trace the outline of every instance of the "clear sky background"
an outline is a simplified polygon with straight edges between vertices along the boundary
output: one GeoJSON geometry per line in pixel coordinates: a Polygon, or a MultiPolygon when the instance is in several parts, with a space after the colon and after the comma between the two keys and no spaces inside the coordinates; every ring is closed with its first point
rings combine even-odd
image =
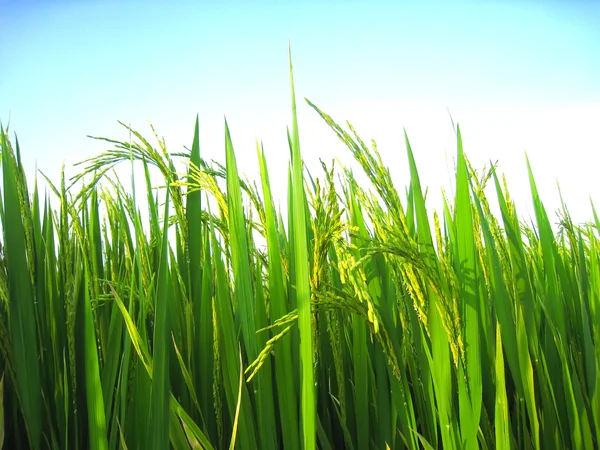
{"type": "Polygon", "coordinates": [[[33,178],[35,165],[57,182],[63,160],[70,175],[76,173],[70,165],[107,149],[108,145],[86,138],[86,134],[126,140],[129,133],[116,123],[120,119],[151,138],[150,121],[173,152],[191,145],[195,116],[199,113],[202,157],[224,162],[224,115],[228,119],[240,170],[258,180],[255,139],[263,140],[276,197],[285,200],[289,154],[285,127],[291,123],[287,46],[291,40],[298,105],[301,147],[306,164],[319,175],[319,159],[338,158],[349,165],[349,152],[302,98],[307,97],[339,122],[350,120],[366,143],[373,137],[401,192],[408,183],[403,127],[408,133],[424,185],[429,187],[428,208],[441,210],[441,189],[451,192],[456,143],[448,111],[461,126],[465,150],[475,167],[497,160],[524,219],[531,214],[525,155],[527,151],[552,222],[559,204],[556,180],[576,221],[591,219],[590,196],[600,209],[600,2],[584,1],[426,2],[284,2],[28,1],[0,0],[0,120],[18,134],[28,175],[33,178]]]}

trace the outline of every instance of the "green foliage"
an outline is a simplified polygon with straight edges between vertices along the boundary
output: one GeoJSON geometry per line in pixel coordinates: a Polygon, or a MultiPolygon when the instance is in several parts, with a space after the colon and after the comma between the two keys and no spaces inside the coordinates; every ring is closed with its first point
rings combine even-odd
{"type": "Polygon", "coordinates": [[[311,449],[598,448],[600,436],[600,223],[592,205],[593,222],[575,226],[563,204],[558,228],[553,230],[529,167],[536,224],[521,224],[508,190],[494,168],[475,172],[463,152],[461,134],[457,127],[456,198],[451,202],[445,198],[440,215],[428,213],[413,151],[404,135],[411,178],[404,197],[398,192],[375,144],[368,148],[349,123],[344,129],[311,102],[307,102],[348,148],[371,185],[359,185],[350,168],[325,165],[317,178],[306,172],[301,155],[293,77],[287,224],[274,206],[267,162],[262,147],[257,143],[261,189],[239,176],[230,130],[225,122],[225,166],[200,158],[200,127],[196,118],[191,151],[172,155],[159,137],[157,149],[134,129],[130,143],[103,139],[115,147],[86,162],[71,186],[48,183],[50,191],[40,198],[36,184],[30,197],[16,139],[13,147],[7,129],[0,129],[2,174],[0,264],[0,448],[64,449],[171,448],[311,449]],[[126,190],[111,169],[122,162],[132,164],[131,191],[126,190]],[[134,166],[143,167],[147,191],[136,197],[134,166]],[[162,186],[154,189],[149,168],[158,168],[162,186]],[[499,206],[499,218],[490,213],[492,196],[499,206]],[[175,170],[179,160],[187,165],[185,173],[175,170]]]}

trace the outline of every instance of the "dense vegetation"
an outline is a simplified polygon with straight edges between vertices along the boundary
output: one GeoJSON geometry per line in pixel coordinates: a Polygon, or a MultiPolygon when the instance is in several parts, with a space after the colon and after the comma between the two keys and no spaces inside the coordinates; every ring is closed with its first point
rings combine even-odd
{"type": "Polygon", "coordinates": [[[553,230],[530,174],[536,225],[522,224],[507,190],[493,167],[477,174],[466,159],[457,127],[456,198],[444,201],[441,216],[428,214],[411,146],[405,138],[411,177],[404,196],[397,191],[375,145],[367,148],[349,124],[347,131],[309,102],[347,147],[370,180],[371,186],[360,186],[348,168],[323,165],[321,177],[312,178],[302,166],[292,80],[292,128],[288,134],[291,158],[287,218],[274,208],[266,161],[259,147],[260,187],[239,177],[229,131],[225,123],[226,164],[208,163],[201,158],[197,121],[190,151],[170,155],[161,139],[156,148],[136,131],[131,142],[108,141],[114,148],[85,163],[74,189],[64,178],[41,198],[36,185],[30,197],[17,141],[1,130],[2,178],[0,281],[0,405],[3,448],[115,449],[172,448],[308,449],[495,448],[597,448],[600,436],[600,238],[600,220],[576,227],[564,206],[558,230],[553,230]],[[109,170],[120,163],[143,167],[147,190],[140,193],[132,176],[129,190],[109,170]],[[484,189],[489,183],[502,216],[493,217],[484,189]],[[151,187],[150,167],[164,176],[163,189],[151,187]],[[187,163],[187,173],[177,173],[176,160],[187,163]],[[148,211],[141,211],[138,196],[144,196],[148,211]]]}

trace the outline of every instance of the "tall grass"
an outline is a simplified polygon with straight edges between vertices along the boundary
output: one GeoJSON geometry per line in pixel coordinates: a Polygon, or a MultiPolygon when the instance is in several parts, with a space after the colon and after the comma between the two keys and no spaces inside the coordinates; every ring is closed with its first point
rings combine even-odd
{"type": "Polygon", "coordinates": [[[600,221],[592,207],[594,221],[577,227],[563,204],[558,232],[554,232],[529,169],[536,224],[521,223],[505,184],[493,168],[473,171],[463,151],[460,131],[457,127],[456,198],[445,199],[439,214],[429,215],[410,142],[404,136],[411,176],[405,195],[399,193],[375,146],[367,147],[349,123],[345,129],[312,103],[308,103],[342,141],[370,180],[370,186],[359,186],[349,168],[323,164],[323,172],[315,178],[303,168],[292,79],[292,129],[288,133],[291,156],[287,222],[275,208],[263,148],[257,145],[261,187],[239,176],[229,129],[225,123],[225,166],[203,160],[197,119],[190,151],[171,155],[160,139],[156,148],[134,129],[130,143],[104,139],[113,148],[86,162],[70,188],[64,177],[41,197],[36,184],[30,196],[18,144],[3,127],[0,134],[3,182],[0,209],[3,233],[0,260],[0,442],[4,448],[130,448],[351,449],[598,448],[600,433],[600,221]],[[146,192],[137,192],[133,174],[129,190],[109,170],[119,163],[144,168],[146,192]],[[156,167],[164,179],[160,197],[151,184],[150,167],[156,167]],[[175,170],[178,159],[188,165],[185,174],[175,170]],[[499,205],[500,217],[491,214],[491,201],[499,205]],[[140,210],[141,198],[147,198],[147,211],[140,210]]]}

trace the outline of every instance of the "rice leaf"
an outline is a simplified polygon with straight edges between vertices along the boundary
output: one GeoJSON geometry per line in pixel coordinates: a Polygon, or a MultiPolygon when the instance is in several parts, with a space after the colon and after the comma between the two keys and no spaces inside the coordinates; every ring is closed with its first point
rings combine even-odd
{"type": "Polygon", "coordinates": [[[313,345],[312,318],[310,302],[309,274],[306,229],[304,180],[303,175],[303,163],[301,158],[292,67],[291,49],[289,49],[290,82],[292,95],[292,188],[293,194],[291,207],[293,211],[295,224],[293,239],[294,239],[295,254],[296,292],[298,307],[298,322],[300,333],[301,375],[302,447],[308,450],[316,450],[316,402],[313,369],[313,345]]]}
{"type": "Polygon", "coordinates": [[[104,450],[108,448],[106,419],[98,359],[97,346],[97,341],[92,313],[91,302],[89,291],[88,275],[86,270],[85,279],[85,302],[84,306],[85,322],[85,343],[86,349],[85,356],[86,364],[85,368],[86,390],[88,409],[88,421],[90,433],[89,440],[89,448],[93,450],[104,450]]]}
{"type": "Polygon", "coordinates": [[[5,216],[3,224],[4,236],[4,249],[8,282],[9,329],[13,355],[13,367],[16,379],[16,386],[20,408],[24,419],[30,448],[35,449],[41,448],[42,416],[42,400],[36,320],[35,319],[34,295],[30,273],[27,261],[28,250],[21,201],[19,197],[20,169],[8,143],[3,127],[0,127],[4,197],[3,203],[5,216]]]}

